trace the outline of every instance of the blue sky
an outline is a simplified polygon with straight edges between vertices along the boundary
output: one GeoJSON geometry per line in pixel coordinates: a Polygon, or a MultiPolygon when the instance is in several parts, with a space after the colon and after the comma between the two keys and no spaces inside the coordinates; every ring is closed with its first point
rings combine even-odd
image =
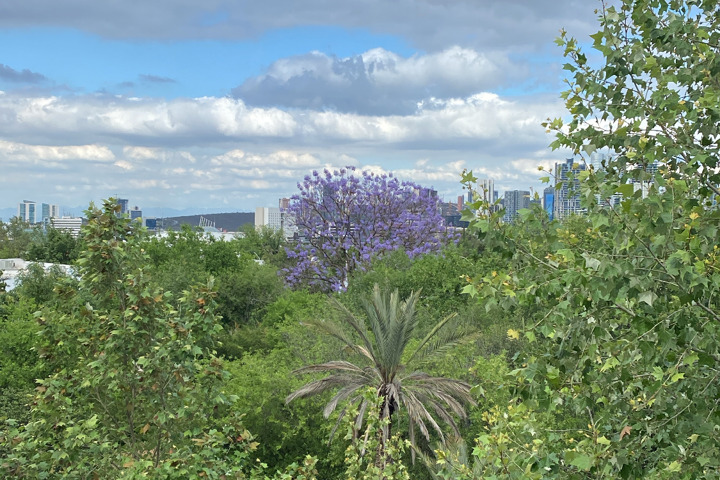
{"type": "MultiPolygon", "coordinates": [[[[300,55],[313,51],[320,51],[341,57],[353,56],[380,45],[406,57],[420,52],[408,46],[400,37],[372,34],[362,29],[344,29],[332,26],[303,27],[299,26],[266,32],[257,38],[245,40],[207,39],[152,40],[104,38],[100,35],[67,28],[10,28],[0,31],[0,54],[5,65],[21,71],[41,72],[47,80],[34,84],[55,93],[67,93],[68,89],[77,94],[103,92],[168,98],[227,95],[232,88],[247,78],[260,75],[275,59],[300,55]]],[[[12,88],[14,82],[0,78],[2,88],[12,88]]]]}
{"type": "Polygon", "coordinates": [[[394,174],[437,189],[448,201],[460,195],[459,174],[466,167],[482,178],[493,178],[498,189],[539,188],[537,166],[561,161],[565,153],[548,150],[550,139],[539,124],[546,118],[563,115],[561,53],[552,43],[561,27],[582,40],[596,28],[594,0],[489,0],[484,2],[415,0],[364,0],[291,2],[287,0],[172,0],[109,2],[78,0],[71,2],[5,0],[0,11],[0,209],[12,208],[23,199],[74,207],[119,194],[140,207],[214,208],[229,211],[251,211],[257,206],[275,206],[279,197],[293,195],[296,182],[312,170],[350,165],[394,174]]]}

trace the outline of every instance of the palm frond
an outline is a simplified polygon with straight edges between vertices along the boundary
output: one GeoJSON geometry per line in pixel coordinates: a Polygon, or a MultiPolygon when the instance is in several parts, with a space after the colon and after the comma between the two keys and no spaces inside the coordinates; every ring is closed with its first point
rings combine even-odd
{"type": "Polygon", "coordinates": [[[411,354],[406,363],[411,364],[415,357],[436,334],[451,320],[458,314],[454,313],[449,315],[436,324],[433,328],[425,337],[419,344],[412,354],[411,354]]]}
{"type": "MultiPolygon", "coordinates": [[[[430,404],[434,410],[436,415],[440,418],[446,423],[451,426],[455,434],[459,436],[460,434],[459,430],[454,420],[450,414],[445,410],[441,404],[436,401],[431,401],[430,404]]],[[[444,444],[444,437],[442,440],[444,444]]]]}
{"type": "Polygon", "coordinates": [[[465,329],[453,329],[426,344],[424,349],[414,352],[414,357],[407,361],[408,365],[411,359],[413,367],[420,368],[448,354],[451,350],[459,345],[466,344],[472,341],[478,336],[478,332],[472,331],[465,329]]]}
{"type": "Polygon", "coordinates": [[[423,425],[426,420],[438,434],[442,441],[444,442],[444,436],[440,427],[437,422],[427,409],[425,405],[430,399],[419,392],[406,392],[404,399],[409,415],[412,410],[414,416],[410,417],[410,421],[413,421],[422,426],[421,430],[425,438],[429,441],[430,438],[428,429],[423,425]]]}
{"type": "Polygon", "coordinates": [[[470,393],[472,387],[464,381],[442,377],[431,376],[423,372],[414,372],[402,379],[405,388],[413,390],[420,390],[432,395],[438,394],[447,394],[463,403],[467,403],[474,406],[477,404],[470,393]]]}
{"type": "Polygon", "coordinates": [[[342,374],[338,374],[336,375],[331,375],[322,379],[310,382],[301,387],[286,397],[285,402],[287,404],[296,399],[319,394],[326,391],[346,384],[354,381],[358,377],[342,374]]]}
{"type": "Polygon", "coordinates": [[[376,366],[379,363],[377,357],[374,347],[367,334],[366,329],[362,327],[361,323],[357,320],[351,311],[337,300],[333,299],[336,307],[342,315],[342,319],[356,332],[361,339],[366,350],[370,355],[376,366]]]}
{"type": "Polygon", "coordinates": [[[325,371],[334,371],[338,370],[342,371],[353,372],[360,374],[364,373],[365,370],[347,361],[339,360],[306,366],[297,369],[292,372],[294,374],[298,374],[311,373],[325,371]]]}
{"type": "Polygon", "coordinates": [[[365,386],[371,385],[367,382],[354,382],[347,385],[340,389],[326,405],[323,411],[324,418],[328,418],[330,414],[334,411],[338,403],[345,400],[351,396],[359,389],[365,386]]]}
{"type": "Polygon", "coordinates": [[[381,361],[383,375],[385,382],[391,382],[398,370],[401,364],[402,355],[417,325],[417,320],[414,313],[415,307],[420,292],[414,292],[404,301],[400,301],[398,291],[393,291],[388,297],[380,292],[379,286],[375,285],[371,301],[365,300],[364,305],[366,312],[369,326],[375,337],[377,350],[381,361]]]}
{"type": "Polygon", "coordinates": [[[350,337],[347,334],[337,323],[327,320],[313,320],[315,319],[304,322],[305,325],[315,328],[334,338],[339,340],[348,348],[354,352],[364,354],[359,351],[355,341],[350,337]]]}

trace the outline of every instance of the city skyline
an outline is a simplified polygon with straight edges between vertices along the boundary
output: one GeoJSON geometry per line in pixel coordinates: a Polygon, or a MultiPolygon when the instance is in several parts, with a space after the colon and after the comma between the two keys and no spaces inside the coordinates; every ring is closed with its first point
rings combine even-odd
{"type": "Polygon", "coordinates": [[[537,165],[549,167],[569,156],[567,152],[552,152],[547,146],[552,140],[540,124],[548,117],[564,116],[561,51],[552,43],[562,27],[582,41],[596,29],[595,12],[600,3],[567,0],[556,2],[489,1],[480,6],[464,2],[331,2],[316,0],[298,9],[281,0],[249,4],[219,0],[171,5],[163,1],[118,6],[80,0],[70,9],[51,1],[42,6],[10,1],[0,22],[0,88],[0,209],[13,208],[25,197],[73,208],[119,195],[144,208],[215,208],[230,211],[250,211],[296,193],[296,183],[311,171],[352,165],[377,172],[388,172],[436,190],[447,200],[459,195],[461,170],[472,169],[478,177],[494,178],[497,190],[542,190],[537,165]]]}

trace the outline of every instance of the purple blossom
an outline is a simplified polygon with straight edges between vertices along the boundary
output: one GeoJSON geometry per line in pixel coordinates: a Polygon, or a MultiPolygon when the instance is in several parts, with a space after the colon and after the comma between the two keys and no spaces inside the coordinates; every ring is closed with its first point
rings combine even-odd
{"type": "Polygon", "coordinates": [[[440,214],[438,200],[429,190],[411,182],[401,181],[391,175],[378,175],[365,171],[357,176],[355,167],[350,166],[338,171],[313,172],[312,177],[307,176],[302,184],[298,184],[300,193],[292,196],[289,213],[294,216],[299,235],[297,243],[288,250],[288,256],[295,260],[294,268],[286,270],[286,280],[290,285],[307,284],[324,291],[335,291],[343,289],[349,276],[357,269],[364,270],[373,258],[402,247],[412,257],[440,250],[450,239],[440,214]]]}

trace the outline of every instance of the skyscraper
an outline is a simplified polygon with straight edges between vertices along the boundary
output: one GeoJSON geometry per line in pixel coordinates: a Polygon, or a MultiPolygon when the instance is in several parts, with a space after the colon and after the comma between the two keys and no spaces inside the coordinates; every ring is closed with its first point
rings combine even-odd
{"type": "Polygon", "coordinates": [[[503,219],[506,223],[512,223],[517,216],[518,210],[522,209],[529,208],[530,204],[530,191],[512,190],[510,191],[506,191],[504,195],[504,203],[505,213],[503,219]]]}
{"type": "Polygon", "coordinates": [[[129,199],[117,198],[117,205],[121,206],[120,207],[120,210],[117,215],[120,216],[125,216],[129,211],[129,199]]]}
{"type": "Polygon", "coordinates": [[[22,221],[33,224],[36,223],[36,202],[27,200],[23,200],[23,202],[18,205],[18,211],[17,215],[22,221]]]}
{"type": "Polygon", "coordinates": [[[498,199],[498,193],[494,186],[494,180],[490,179],[480,179],[477,183],[478,186],[476,194],[472,201],[477,200],[484,202],[489,207],[481,209],[478,213],[482,215],[488,215],[492,212],[496,212],[498,208],[495,204],[498,199]]]}
{"type": "Polygon", "coordinates": [[[60,205],[42,203],[41,208],[41,220],[44,224],[49,225],[50,219],[60,216],[60,205]]]}
{"type": "Polygon", "coordinates": [[[554,203],[554,219],[562,219],[572,214],[584,213],[585,210],[580,207],[579,184],[578,174],[586,168],[585,164],[579,164],[571,158],[562,163],[555,163],[555,175],[556,185],[554,203]],[[572,182],[569,178],[572,177],[572,182]]]}

